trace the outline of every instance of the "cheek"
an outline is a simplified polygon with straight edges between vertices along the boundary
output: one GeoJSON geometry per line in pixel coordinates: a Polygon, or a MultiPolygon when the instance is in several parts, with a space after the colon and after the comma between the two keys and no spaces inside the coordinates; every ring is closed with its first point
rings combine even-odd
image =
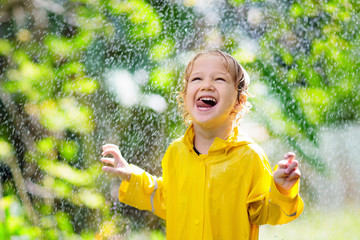
{"type": "Polygon", "coordinates": [[[189,92],[187,91],[184,96],[184,101],[185,109],[188,109],[189,105],[191,102],[191,100],[189,92]]]}
{"type": "Polygon", "coordinates": [[[194,90],[190,87],[188,86],[186,89],[184,97],[185,102],[187,99],[187,101],[191,100],[194,94],[194,90]]]}
{"type": "Polygon", "coordinates": [[[237,92],[232,92],[234,93],[228,94],[229,98],[228,100],[229,106],[230,107],[234,109],[234,110],[240,105],[238,100],[237,97],[237,92]]]}

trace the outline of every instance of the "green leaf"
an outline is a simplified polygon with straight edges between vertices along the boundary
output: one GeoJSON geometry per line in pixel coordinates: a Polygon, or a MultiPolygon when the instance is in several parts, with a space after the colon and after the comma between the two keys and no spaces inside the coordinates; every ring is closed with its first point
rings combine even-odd
{"type": "Polygon", "coordinates": [[[133,24],[133,26],[130,30],[129,36],[138,39],[143,39],[144,37],[151,38],[155,37],[160,34],[162,29],[162,25],[160,19],[157,14],[154,10],[152,6],[144,1],[139,0],[127,1],[122,1],[110,0],[109,5],[110,9],[115,13],[120,15],[125,14],[128,18],[133,24]]]}
{"type": "MultiPolygon", "coordinates": [[[[234,6],[239,6],[245,3],[245,0],[229,0],[229,3],[234,6]]],[[[194,1],[190,1],[188,2],[192,2],[194,1]]]]}
{"type": "Polygon", "coordinates": [[[44,127],[48,128],[50,130],[57,132],[57,131],[61,131],[65,129],[69,123],[66,121],[66,117],[63,111],[61,111],[54,100],[50,100],[43,102],[40,106],[40,121],[44,127]]]}
{"type": "Polygon", "coordinates": [[[305,89],[298,89],[295,94],[296,98],[301,104],[302,108],[310,122],[314,124],[319,124],[322,120],[324,110],[325,112],[325,108],[330,102],[330,98],[325,90],[318,88],[307,88],[305,89]]]}
{"type": "Polygon", "coordinates": [[[256,59],[256,54],[250,48],[240,47],[232,54],[235,59],[239,62],[243,64],[249,63],[253,63],[256,59]]]}
{"type": "Polygon", "coordinates": [[[68,81],[64,84],[64,92],[67,93],[89,94],[91,94],[95,92],[98,88],[98,82],[94,79],[87,78],[83,77],[68,81]]]}
{"type": "Polygon", "coordinates": [[[102,207],[105,203],[105,199],[104,199],[103,195],[97,192],[93,189],[90,189],[82,188],[77,195],[82,203],[86,206],[92,209],[98,209],[102,207]]]}
{"type": "Polygon", "coordinates": [[[69,218],[70,218],[69,214],[68,214],[65,212],[57,212],[55,215],[55,219],[60,230],[64,231],[68,233],[72,233],[74,232],[73,227],[69,218]]]}
{"type": "Polygon", "coordinates": [[[153,70],[150,75],[150,84],[154,86],[159,89],[167,91],[170,90],[170,86],[173,82],[175,78],[175,71],[170,67],[165,65],[161,65],[153,70]]]}
{"type": "Polygon", "coordinates": [[[62,78],[64,79],[75,78],[73,77],[83,76],[85,73],[85,67],[83,63],[75,62],[70,62],[62,66],[61,67],[57,72],[57,76],[62,78]]]}
{"type": "Polygon", "coordinates": [[[13,49],[13,48],[9,40],[7,39],[0,38],[0,55],[8,56],[12,53],[13,49]]]}
{"type": "Polygon", "coordinates": [[[173,53],[174,49],[174,45],[175,43],[173,39],[167,38],[166,38],[155,44],[154,44],[150,50],[150,58],[156,61],[159,61],[164,59],[168,57],[173,53]]]}
{"type": "Polygon", "coordinates": [[[40,153],[46,154],[54,150],[56,141],[57,140],[51,137],[46,137],[44,138],[43,138],[36,143],[37,149],[40,153]]]}
{"type": "Polygon", "coordinates": [[[83,133],[88,133],[92,131],[95,127],[93,119],[93,114],[92,110],[88,107],[80,106],[75,98],[72,97],[60,98],[58,103],[53,100],[43,102],[40,106],[40,120],[43,125],[47,128],[53,131],[61,131],[68,128],[76,132],[83,133]]]}
{"type": "Polygon", "coordinates": [[[73,54],[74,54],[75,49],[72,42],[68,39],[64,38],[60,38],[56,36],[51,35],[47,37],[45,41],[45,45],[47,46],[49,53],[55,57],[60,57],[62,58],[69,57],[73,54]]]}
{"type": "Polygon", "coordinates": [[[58,149],[61,157],[65,160],[71,163],[76,161],[77,160],[76,157],[78,153],[79,149],[79,148],[78,144],[74,141],[68,140],[64,140],[59,143],[59,147],[58,149]]]}
{"type": "Polygon", "coordinates": [[[63,180],[56,178],[54,178],[48,175],[46,175],[43,179],[43,185],[47,188],[51,189],[55,194],[58,197],[68,199],[72,196],[74,187],[69,184],[71,183],[68,183],[63,180]]]}
{"type": "Polygon", "coordinates": [[[293,17],[299,17],[303,15],[304,11],[303,7],[299,4],[297,3],[295,3],[291,5],[290,10],[290,15],[293,17]]]}
{"type": "Polygon", "coordinates": [[[64,180],[76,186],[85,186],[90,185],[93,183],[94,179],[90,174],[83,170],[79,170],[74,168],[67,164],[49,160],[47,159],[42,159],[38,161],[39,167],[44,171],[50,175],[64,180]]]}
{"type": "Polygon", "coordinates": [[[12,145],[7,141],[3,139],[0,138],[0,158],[2,159],[10,157],[12,155],[13,149],[12,145]]]}

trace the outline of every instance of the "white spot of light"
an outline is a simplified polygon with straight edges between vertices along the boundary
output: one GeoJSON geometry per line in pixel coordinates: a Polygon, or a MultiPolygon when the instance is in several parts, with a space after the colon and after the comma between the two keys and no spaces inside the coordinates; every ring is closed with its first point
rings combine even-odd
{"type": "Polygon", "coordinates": [[[158,113],[161,113],[166,110],[167,106],[167,102],[166,101],[162,96],[155,94],[150,94],[148,95],[144,95],[144,96],[141,102],[142,105],[148,107],[152,109],[158,113]]]}
{"type": "Polygon", "coordinates": [[[140,98],[141,94],[140,90],[137,84],[134,82],[132,74],[125,70],[115,70],[110,72],[109,72],[106,78],[106,81],[109,89],[114,93],[121,104],[127,107],[130,107],[138,103],[140,98]]]}

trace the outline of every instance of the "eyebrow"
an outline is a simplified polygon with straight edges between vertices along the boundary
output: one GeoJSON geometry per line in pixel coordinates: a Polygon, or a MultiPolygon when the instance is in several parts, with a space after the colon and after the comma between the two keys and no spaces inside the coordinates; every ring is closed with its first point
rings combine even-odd
{"type": "MultiPolygon", "coordinates": [[[[227,75],[228,72],[214,72],[213,74],[215,75],[220,74],[221,75],[225,75],[223,76],[227,75]]],[[[202,72],[195,72],[193,73],[189,74],[191,75],[200,75],[204,73],[202,72]]]]}

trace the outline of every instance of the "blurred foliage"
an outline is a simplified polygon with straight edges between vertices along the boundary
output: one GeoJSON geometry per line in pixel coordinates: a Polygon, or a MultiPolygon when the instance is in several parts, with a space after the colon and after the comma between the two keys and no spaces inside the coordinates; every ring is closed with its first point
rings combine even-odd
{"type": "Polygon", "coordinates": [[[339,208],[328,210],[329,209],[315,210],[315,211],[306,213],[300,218],[290,224],[274,226],[263,226],[261,232],[261,236],[265,239],[292,239],[296,240],[309,239],[326,239],[330,240],[347,239],[356,239],[360,234],[360,229],[357,227],[360,222],[358,206],[355,205],[345,206],[345,209],[339,209],[339,208]],[[319,231],[319,229],[328,229],[325,231],[319,231]]]}
{"type": "Polygon", "coordinates": [[[26,236],[31,239],[107,239],[145,226],[155,230],[150,233],[151,239],[163,239],[164,223],[151,215],[117,203],[116,189],[118,185],[111,179],[101,174],[101,166],[99,162],[100,146],[106,142],[120,144],[125,158],[154,174],[160,174],[160,160],[169,142],[180,135],[185,127],[179,114],[174,94],[179,89],[183,68],[195,51],[217,47],[230,53],[242,63],[252,77],[250,92],[256,96],[250,99],[255,110],[248,116],[263,124],[273,137],[284,139],[311,166],[322,172],[326,168],[308,149],[316,149],[318,142],[317,132],[321,127],[359,122],[360,102],[359,93],[360,81],[358,77],[359,61],[359,4],[355,1],[257,1],[231,1],[202,6],[200,1],[162,1],[144,0],[122,1],[115,0],[13,1],[0,1],[0,155],[1,187],[0,203],[0,239],[8,239],[12,236],[26,236]]]}

